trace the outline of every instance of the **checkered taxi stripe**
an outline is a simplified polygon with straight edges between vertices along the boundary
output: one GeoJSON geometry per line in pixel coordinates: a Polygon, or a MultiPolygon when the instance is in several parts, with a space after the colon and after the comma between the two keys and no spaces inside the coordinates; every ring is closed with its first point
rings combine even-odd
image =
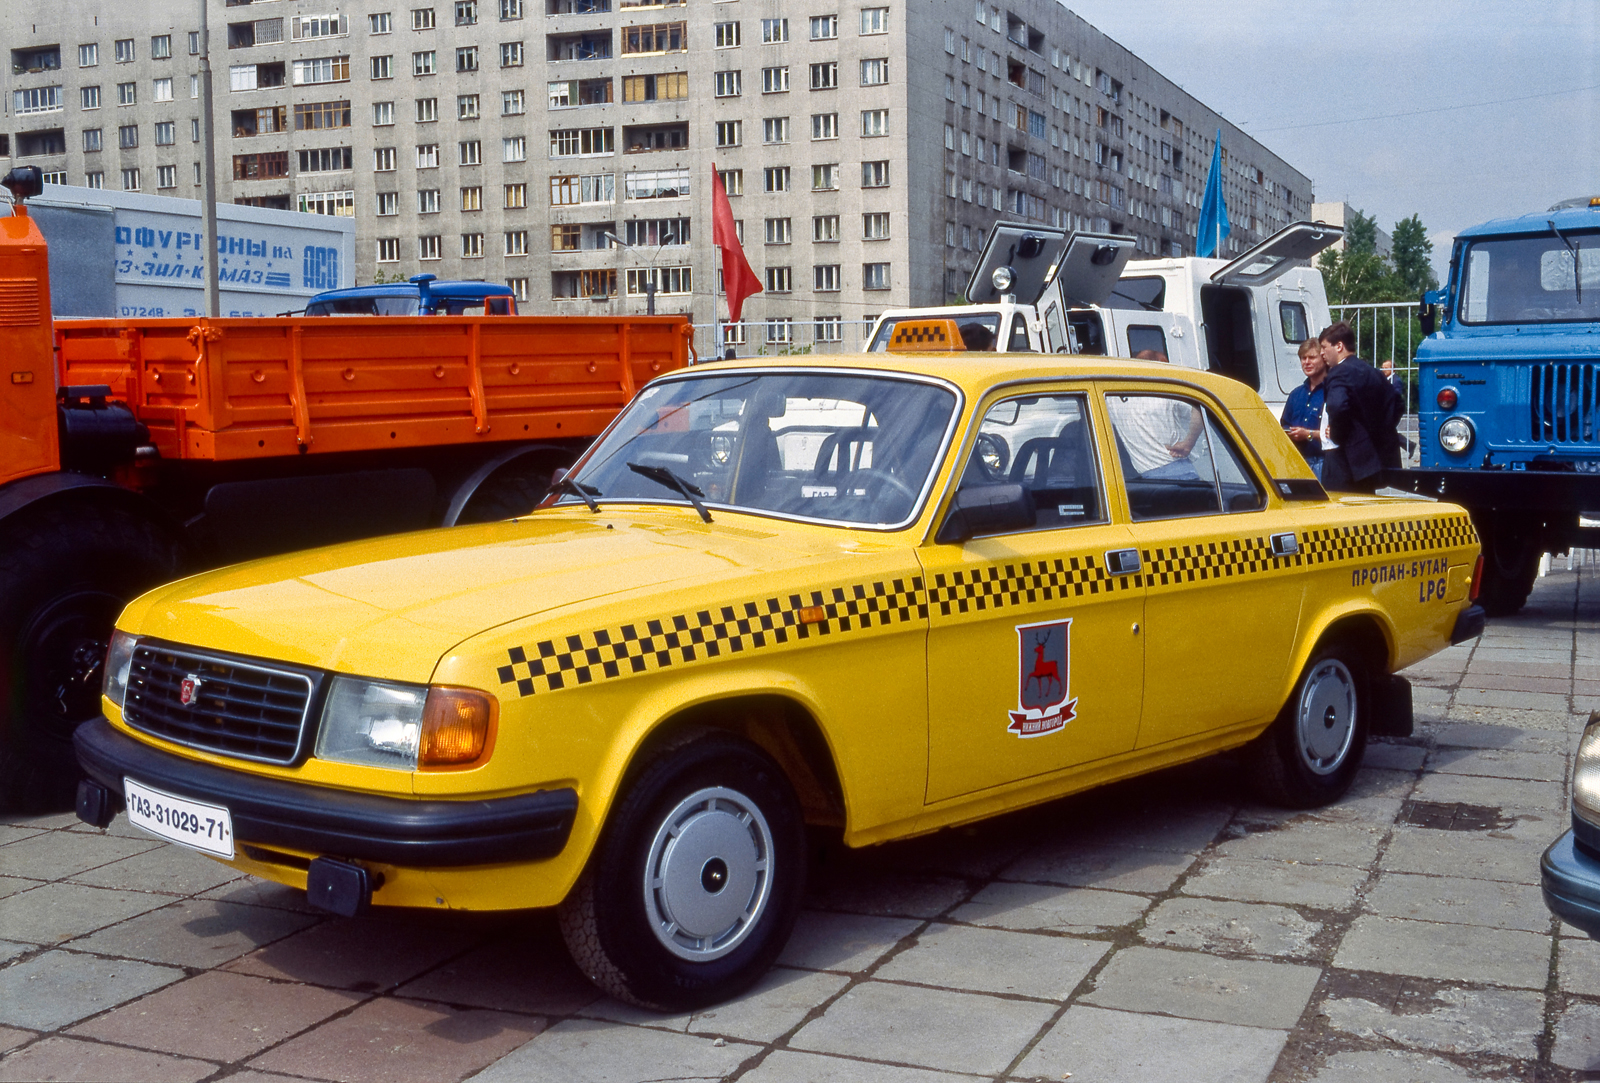
{"type": "Polygon", "coordinates": [[[497,674],[502,685],[514,685],[520,698],[601,680],[648,672],[816,637],[841,635],[889,625],[926,622],[928,609],[922,578],[852,584],[783,597],[773,597],[545,640],[528,647],[512,647],[497,674]]]}
{"type": "Polygon", "coordinates": [[[929,585],[919,577],[835,586],[813,591],[732,604],[548,639],[510,649],[497,672],[501,685],[513,685],[521,697],[823,637],[855,634],[886,626],[926,622],[932,613],[951,616],[1019,608],[1141,587],[1157,590],[1187,583],[1250,576],[1307,565],[1325,565],[1463,547],[1477,542],[1469,517],[1461,515],[1302,531],[1298,553],[1274,557],[1266,537],[1232,538],[1143,551],[1141,572],[1113,577],[1095,554],[992,565],[935,574],[929,585]]]}

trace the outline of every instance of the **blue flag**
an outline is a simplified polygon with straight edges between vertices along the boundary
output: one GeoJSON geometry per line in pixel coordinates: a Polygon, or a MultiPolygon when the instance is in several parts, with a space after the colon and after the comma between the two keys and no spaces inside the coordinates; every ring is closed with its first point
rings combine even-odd
{"type": "Polygon", "coordinates": [[[1197,227],[1196,255],[1201,257],[1222,256],[1220,241],[1231,233],[1223,192],[1221,149],[1221,133],[1219,128],[1197,227]]]}

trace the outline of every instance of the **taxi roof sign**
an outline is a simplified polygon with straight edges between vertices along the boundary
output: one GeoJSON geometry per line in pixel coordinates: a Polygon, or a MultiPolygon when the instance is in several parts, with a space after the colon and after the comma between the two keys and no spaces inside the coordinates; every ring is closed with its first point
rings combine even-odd
{"type": "Polygon", "coordinates": [[[887,347],[889,352],[945,352],[966,350],[956,322],[947,318],[904,320],[896,323],[887,347]]]}

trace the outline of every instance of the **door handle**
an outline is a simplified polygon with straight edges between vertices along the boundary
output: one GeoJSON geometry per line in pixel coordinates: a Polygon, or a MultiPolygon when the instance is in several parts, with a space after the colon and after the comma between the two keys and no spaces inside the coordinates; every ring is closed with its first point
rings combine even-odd
{"type": "Polygon", "coordinates": [[[1292,532],[1272,534],[1270,538],[1271,549],[1274,556],[1286,556],[1298,553],[1298,539],[1296,534],[1292,532]]]}
{"type": "Polygon", "coordinates": [[[1104,555],[1107,570],[1112,575],[1117,576],[1135,573],[1141,570],[1141,561],[1138,549],[1129,548],[1107,551],[1104,555]]]}

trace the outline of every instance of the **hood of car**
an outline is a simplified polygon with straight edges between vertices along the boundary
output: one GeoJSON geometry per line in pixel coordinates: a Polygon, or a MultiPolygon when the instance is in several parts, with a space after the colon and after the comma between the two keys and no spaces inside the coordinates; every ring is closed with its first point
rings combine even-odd
{"type": "Polygon", "coordinates": [[[117,626],[136,635],[359,675],[428,682],[441,656],[463,640],[502,624],[599,600],[677,588],[826,559],[855,536],[849,531],[828,531],[723,514],[713,524],[701,524],[688,509],[620,515],[559,511],[518,520],[392,536],[255,561],[180,580],[140,597],[125,610],[117,626]]]}

